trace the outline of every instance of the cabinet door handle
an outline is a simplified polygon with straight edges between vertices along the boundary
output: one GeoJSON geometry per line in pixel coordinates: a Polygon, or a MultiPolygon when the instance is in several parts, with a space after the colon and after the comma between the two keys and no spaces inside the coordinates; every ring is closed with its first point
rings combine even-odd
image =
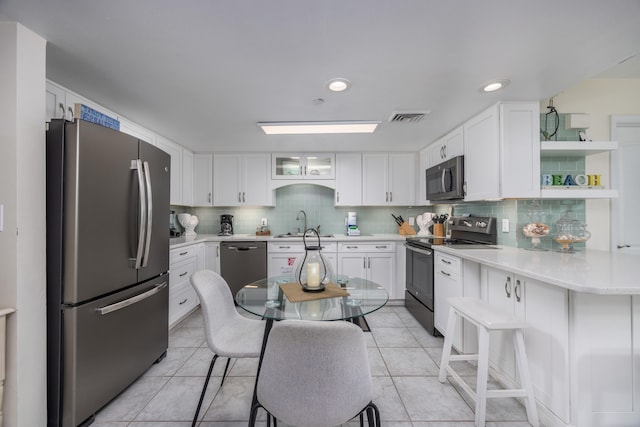
{"type": "Polygon", "coordinates": [[[188,251],[184,251],[186,252],[182,252],[178,255],[183,256],[189,253],[188,251]]]}
{"type": "Polygon", "coordinates": [[[441,259],[442,262],[446,264],[450,265],[453,264],[449,261],[445,259],[441,259]]]}
{"type": "Polygon", "coordinates": [[[392,192],[389,192],[389,202],[392,202],[392,192]]]}
{"type": "Polygon", "coordinates": [[[220,246],[217,246],[216,249],[216,257],[219,258],[220,256],[220,246]]]}
{"type": "Polygon", "coordinates": [[[336,192],[336,201],[338,204],[340,200],[339,196],[339,192],[336,192]]]}
{"type": "Polygon", "coordinates": [[[444,276],[450,277],[451,275],[451,274],[446,272],[442,270],[441,269],[441,274],[446,275],[444,276]]]}
{"type": "Polygon", "coordinates": [[[358,249],[358,246],[346,246],[347,249],[358,249]]]}
{"type": "Polygon", "coordinates": [[[389,192],[385,192],[385,202],[389,202],[389,192]]]}
{"type": "Polygon", "coordinates": [[[188,299],[186,298],[178,303],[180,304],[178,305],[182,305],[188,301],[188,299]]]}
{"type": "Polygon", "coordinates": [[[372,258],[368,257],[368,267],[370,270],[371,266],[371,259],[372,258]]]}
{"type": "Polygon", "coordinates": [[[71,120],[75,119],[74,118],[74,113],[73,109],[69,106],[68,109],[68,111],[71,117],[71,120]]]}
{"type": "Polygon", "coordinates": [[[514,293],[516,298],[516,301],[519,302],[521,301],[521,294],[520,290],[521,284],[520,280],[516,280],[516,284],[514,289],[514,293]]]}
{"type": "Polygon", "coordinates": [[[290,249],[290,246],[279,246],[279,249],[290,249]]]}
{"type": "Polygon", "coordinates": [[[512,289],[511,288],[511,278],[509,277],[507,277],[507,279],[505,283],[505,292],[507,296],[507,298],[510,298],[512,289]]]}
{"type": "Polygon", "coordinates": [[[366,257],[363,257],[363,269],[366,269],[366,257]]]}
{"type": "Polygon", "coordinates": [[[387,245],[376,245],[376,247],[375,245],[376,249],[387,249],[387,245]]]}
{"type": "Polygon", "coordinates": [[[181,273],[179,276],[179,277],[183,277],[187,274],[189,273],[185,271],[186,272],[181,273]]]}
{"type": "Polygon", "coordinates": [[[65,111],[63,103],[59,103],[58,106],[60,109],[62,114],[60,118],[65,118],[65,111]]]}
{"type": "Polygon", "coordinates": [[[244,203],[246,202],[245,193],[246,192],[242,192],[242,202],[244,203]]]}
{"type": "Polygon", "coordinates": [[[208,195],[208,202],[211,203],[212,201],[212,195],[211,191],[208,195]]]}

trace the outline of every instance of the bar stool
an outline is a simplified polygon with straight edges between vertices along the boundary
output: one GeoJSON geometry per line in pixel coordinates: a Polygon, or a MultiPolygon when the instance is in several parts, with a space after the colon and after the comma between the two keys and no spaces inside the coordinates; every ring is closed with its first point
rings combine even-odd
{"type": "Polygon", "coordinates": [[[504,397],[524,397],[526,410],[529,423],[535,427],[539,427],[539,422],[524,343],[523,329],[528,326],[526,322],[508,313],[499,310],[477,299],[456,297],[447,299],[450,306],[447,327],[448,332],[445,338],[439,374],[439,382],[444,383],[448,374],[475,400],[475,423],[477,427],[484,427],[486,414],[486,399],[504,397]],[[488,390],[487,385],[488,379],[490,331],[499,331],[512,330],[517,365],[522,388],[514,389],[488,390]],[[451,355],[451,349],[456,323],[459,317],[466,319],[478,328],[478,354],[451,355]],[[448,362],[458,360],[477,360],[477,382],[475,391],[454,371],[448,362]]]}

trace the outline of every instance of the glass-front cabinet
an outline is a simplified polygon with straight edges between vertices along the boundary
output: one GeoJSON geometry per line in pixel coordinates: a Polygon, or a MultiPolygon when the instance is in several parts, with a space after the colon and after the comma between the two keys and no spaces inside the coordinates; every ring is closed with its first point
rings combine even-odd
{"type": "Polygon", "coordinates": [[[312,153],[296,154],[285,153],[281,154],[272,154],[272,179],[335,179],[335,154],[331,153],[312,153]]]}

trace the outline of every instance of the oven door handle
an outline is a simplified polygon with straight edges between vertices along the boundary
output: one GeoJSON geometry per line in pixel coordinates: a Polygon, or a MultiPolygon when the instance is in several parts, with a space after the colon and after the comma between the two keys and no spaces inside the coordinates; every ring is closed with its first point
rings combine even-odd
{"type": "Polygon", "coordinates": [[[433,251],[426,249],[422,249],[411,246],[406,243],[404,243],[404,245],[408,250],[430,256],[433,254],[433,251]]]}

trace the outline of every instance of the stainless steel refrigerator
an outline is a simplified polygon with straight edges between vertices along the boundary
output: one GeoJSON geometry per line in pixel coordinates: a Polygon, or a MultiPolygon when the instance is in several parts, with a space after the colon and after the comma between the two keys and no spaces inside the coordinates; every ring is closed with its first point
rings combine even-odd
{"type": "Polygon", "coordinates": [[[96,412],[122,391],[154,363],[165,356],[168,345],[169,228],[167,222],[169,208],[170,156],[152,145],[121,132],[82,120],[51,120],[46,134],[47,184],[47,276],[48,426],[69,426],[90,425],[96,412]]]}

